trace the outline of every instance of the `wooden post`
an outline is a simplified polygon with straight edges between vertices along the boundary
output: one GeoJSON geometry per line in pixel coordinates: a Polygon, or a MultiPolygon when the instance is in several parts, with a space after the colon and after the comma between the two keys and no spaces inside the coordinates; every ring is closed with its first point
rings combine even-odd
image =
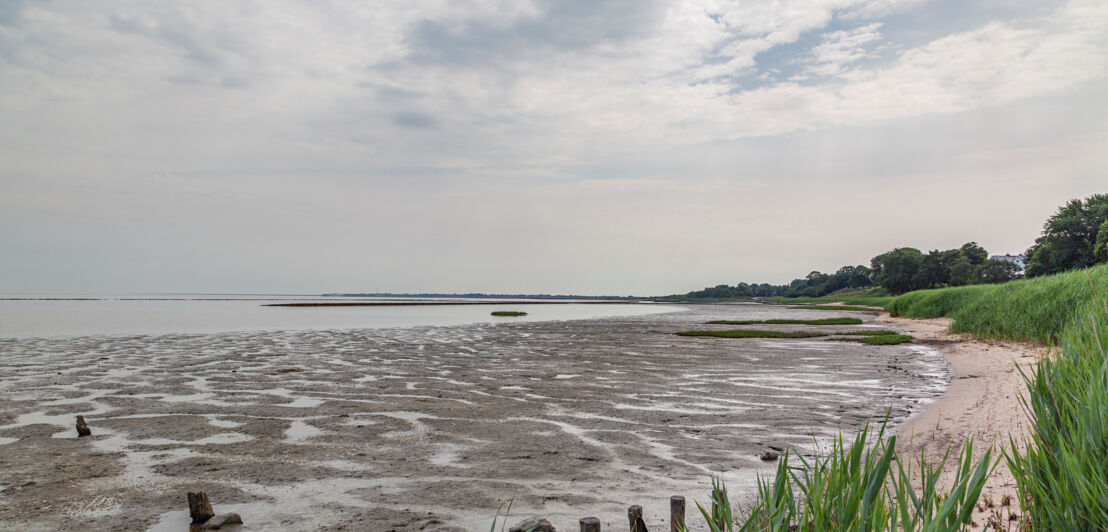
{"type": "Polygon", "coordinates": [[[672,496],[670,499],[670,532],[678,532],[679,528],[685,526],[685,498],[682,496],[672,496]]]}
{"type": "Polygon", "coordinates": [[[628,516],[630,528],[630,532],[647,532],[647,527],[642,517],[643,513],[643,508],[639,505],[633,505],[628,508],[628,516]]]}
{"type": "Polygon", "coordinates": [[[79,437],[90,436],[92,432],[81,415],[76,417],[76,429],[79,437]]]}
{"type": "Polygon", "coordinates": [[[601,524],[598,518],[592,517],[587,517],[579,519],[580,527],[580,532],[601,532],[601,524]]]}
{"type": "Polygon", "coordinates": [[[207,496],[204,492],[188,492],[187,495],[191,520],[195,524],[202,524],[215,515],[213,509],[207,496]]]}

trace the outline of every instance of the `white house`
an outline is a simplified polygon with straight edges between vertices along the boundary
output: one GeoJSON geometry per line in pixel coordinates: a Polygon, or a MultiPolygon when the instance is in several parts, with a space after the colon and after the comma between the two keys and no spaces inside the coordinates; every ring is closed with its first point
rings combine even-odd
{"type": "Polygon", "coordinates": [[[1025,268],[1025,255],[1014,255],[1006,254],[1004,255],[994,255],[989,257],[990,260],[996,260],[1003,261],[1015,264],[1018,268],[1018,275],[1023,275],[1025,268]]]}

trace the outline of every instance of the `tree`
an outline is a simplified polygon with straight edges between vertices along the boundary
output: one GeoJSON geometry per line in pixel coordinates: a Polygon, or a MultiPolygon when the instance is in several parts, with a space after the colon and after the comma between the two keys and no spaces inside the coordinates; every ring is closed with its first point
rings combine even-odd
{"type": "Polygon", "coordinates": [[[1041,235],[1026,253],[1027,261],[1026,276],[1031,277],[1055,273],[1093,265],[1099,260],[1094,250],[1098,241],[1100,229],[1108,218],[1108,194],[1097,194],[1081,200],[1075,199],[1068,202],[1046,221],[1041,235]]]}
{"type": "Polygon", "coordinates": [[[950,273],[948,268],[943,262],[943,253],[937,250],[933,250],[923,257],[920,270],[918,274],[922,285],[928,287],[942,286],[948,283],[950,273]]]}
{"type": "Polygon", "coordinates": [[[916,248],[896,248],[873,258],[871,262],[874,280],[895,295],[921,288],[917,274],[923,261],[923,254],[916,248]]]}
{"type": "Polygon", "coordinates": [[[975,242],[968,242],[959,248],[963,256],[973,265],[981,265],[988,259],[988,252],[982,247],[975,242]]]}
{"type": "Polygon", "coordinates": [[[975,272],[974,277],[984,283],[994,284],[1006,282],[1016,278],[1019,268],[1013,263],[1006,261],[988,259],[981,265],[977,267],[975,272]]]}
{"type": "Polygon", "coordinates": [[[964,255],[959,255],[953,262],[950,267],[949,284],[952,286],[960,286],[972,284],[976,284],[975,273],[975,268],[964,255]]]}
{"type": "Polygon", "coordinates": [[[1093,252],[1094,260],[1101,262],[1108,262],[1108,220],[1105,220],[1100,226],[1093,252]]]}

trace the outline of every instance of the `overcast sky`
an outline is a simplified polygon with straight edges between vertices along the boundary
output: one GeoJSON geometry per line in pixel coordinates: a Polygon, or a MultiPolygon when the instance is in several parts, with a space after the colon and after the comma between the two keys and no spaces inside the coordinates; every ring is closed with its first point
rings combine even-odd
{"type": "Polygon", "coordinates": [[[1032,243],[1046,217],[1068,199],[1108,192],[1108,7],[1105,1],[809,0],[764,2],[530,1],[36,1],[2,0],[0,15],[0,292],[173,292],[314,293],[338,291],[528,292],[656,295],[739,281],[783,283],[817,269],[828,272],[898,246],[945,249],[975,240],[994,253],[1021,252],[1032,243]]]}

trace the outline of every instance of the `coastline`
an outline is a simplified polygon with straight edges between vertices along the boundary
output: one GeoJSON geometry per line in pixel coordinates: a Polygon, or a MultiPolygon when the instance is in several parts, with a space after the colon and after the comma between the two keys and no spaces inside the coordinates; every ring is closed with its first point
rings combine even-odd
{"type": "MultiPolygon", "coordinates": [[[[953,378],[947,390],[933,403],[904,422],[897,430],[901,452],[918,457],[922,451],[930,463],[938,463],[949,446],[954,446],[948,462],[948,469],[954,464],[963,442],[971,438],[975,441],[974,455],[979,458],[991,442],[999,451],[1009,445],[1008,435],[1020,446],[1028,435],[1028,421],[1019,400],[1027,388],[1016,365],[1027,371],[1040,358],[1046,355],[1046,348],[1021,344],[979,340],[968,335],[948,332],[951,320],[947,318],[923,319],[895,318],[883,313],[872,322],[904,330],[916,337],[916,343],[936,349],[950,364],[953,378]]],[[[1004,496],[1011,496],[1012,508],[1001,510],[1005,519],[1010,512],[1019,512],[1016,484],[1003,457],[982,490],[980,501],[993,501],[995,508],[980,505],[974,513],[971,530],[981,530],[994,509],[999,509],[1004,496]]]]}

